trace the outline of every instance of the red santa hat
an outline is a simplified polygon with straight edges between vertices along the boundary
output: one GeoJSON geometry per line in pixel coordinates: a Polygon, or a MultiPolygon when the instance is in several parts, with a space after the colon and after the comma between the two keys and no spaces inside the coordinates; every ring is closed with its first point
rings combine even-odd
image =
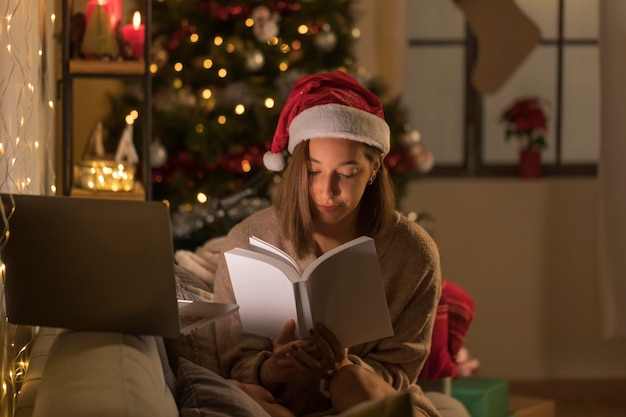
{"type": "Polygon", "coordinates": [[[376,96],[357,82],[353,77],[342,71],[333,71],[325,73],[314,74],[303,77],[293,87],[282,109],[270,149],[263,157],[264,165],[272,171],[281,171],[285,165],[283,153],[286,148],[290,154],[301,141],[322,137],[350,139],[376,147],[384,154],[388,154],[390,147],[390,129],[385,120],[381,102],[376,96]]]}

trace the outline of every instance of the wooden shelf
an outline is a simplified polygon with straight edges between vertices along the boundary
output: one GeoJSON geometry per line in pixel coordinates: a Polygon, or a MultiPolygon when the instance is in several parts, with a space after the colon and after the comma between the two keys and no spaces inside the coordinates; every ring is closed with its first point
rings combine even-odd
{"type": "Polygon", "coordinates": [[[137,182],[135,185],[134,190],[130,191],[101,191],[91,190],[75,187],[71,188],[70,197],[91,198],[112,199],[133,200],[137,200],[141,201],[146,199],[145,189],[141,183],[137,182]]]}
{"type": "Polygon", "coordinates": [[[97,74],[110,75],[143,75],[145,72],[145,65],[143,60],[130,61],[112,61],[92,60],[72,59],[69,63],[69,72],[72,74],[99,75],[97,74]]]}

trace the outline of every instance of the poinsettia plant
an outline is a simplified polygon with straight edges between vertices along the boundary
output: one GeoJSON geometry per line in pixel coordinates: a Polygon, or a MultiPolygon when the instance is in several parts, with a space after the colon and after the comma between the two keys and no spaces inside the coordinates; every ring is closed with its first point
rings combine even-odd
{"type": "Polygon", "coordinates": [[[505,109],[501,116],[501,121],[505,123],[506,127],[505,137],[507,141],[513,138],[519,141],[522,150],[540,150],[547,147],[545,136],[547,129],[547,119],[542,101],[536,97],[526,97],[515,100],[509,107],[505,109]]]}

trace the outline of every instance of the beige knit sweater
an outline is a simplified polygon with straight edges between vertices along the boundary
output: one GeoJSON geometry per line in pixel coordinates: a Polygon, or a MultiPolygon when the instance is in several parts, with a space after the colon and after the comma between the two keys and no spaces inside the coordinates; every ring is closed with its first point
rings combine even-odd
{"type": "MultiPolygon", "coordinates": [[[[393,226],[387,232],[374,237],[377,250],[389,308],[395,334],[391,337],[349,348],[349,357],[351,361],[377,373],[398,390],[410,390],[415,392],[416,406],[430,415],[437,416],[431,404],[414,384],[430,350],[430,339],[441,288],[441,279],[438,249],[429,235],[415,223],[396,213],[393,226]]],[[[216,321],[217,350],[221,369],[225,377],[248,383],[259,383],[258,372],[260,365],[271,354],[272,344],[269,339],[241,332],[238,314],[216,321]]],[[[280,234],[277,218],[273,207],[250,216],[231,230],[223,246],[224,251],[237,247],[249,248],[248,237],[254,235],[283,250],[296,260],[301,271],[315,258],[298,259],[288,238],[280,234]]],[[[305,375],[300,375],[288,383],[276,399],[299,416],[329,410],[329,401],[319,392],[319,380],[308,379],[305,375]]],[[[226,302],[236,302],[225,263],[222,259],[218,267],[215,280],[215,301],[226,302]]]]}

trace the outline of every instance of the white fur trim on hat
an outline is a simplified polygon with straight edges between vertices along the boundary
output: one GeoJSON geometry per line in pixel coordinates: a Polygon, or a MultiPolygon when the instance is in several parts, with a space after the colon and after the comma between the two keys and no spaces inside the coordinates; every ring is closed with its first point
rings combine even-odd
{"type": "Polygon", "coordinates": [[[285,166],[285,161],[282,153],[272,153],[271,151],[267,151],[263,156],[263,162],[266,168],[272,171],[278,172],[283,170],[285,166]]]}
{"type": "Polygon", "coordinates": [[[304,110],[294,117],[289,127],[289,136],[288,151],[292,153],[297,144],[305,140],[324,137],[333,138],[344,138],[364,143],[375,147],[386,155],[390,149],[390,129],[387,123],[381,118],[371,113],[353,107],[332,103],[312,107],[304,110]]]}

